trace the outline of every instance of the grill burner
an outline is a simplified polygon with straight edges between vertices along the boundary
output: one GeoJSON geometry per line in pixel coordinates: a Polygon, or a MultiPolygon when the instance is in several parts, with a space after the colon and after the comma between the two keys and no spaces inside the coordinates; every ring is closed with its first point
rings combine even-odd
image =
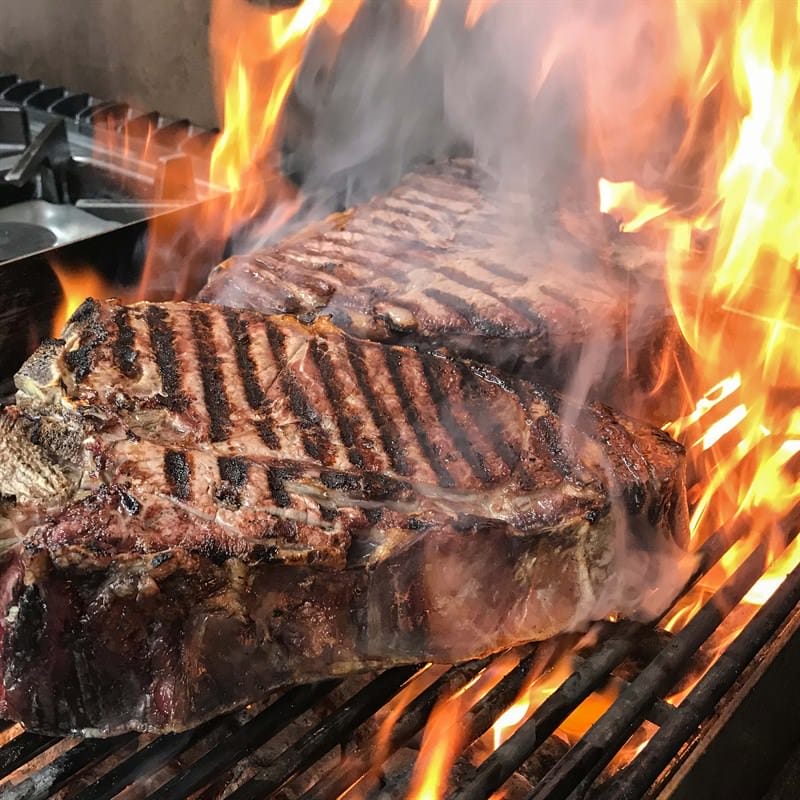
{"type": "MultiPolygon", "coordinates": [[[[4,221],[30,222],[49,228],[56,237],[48,246],[65,244],[111,230],[129,222],[150,219],[157,213],[187,205],[185,200],[162,196],[163,172],[181,169],[188,183],[197,183],[196,197],[210,193],[202,179],[203,171],[192,162],[206,157],[214,135],[210,132],[193,128],[186,120],[168,120],[155,113],[137,112],[125,104],[108,103],[84,94],[71,94],[60,88],[44,87],[39,81],[20,81],[15,75],[0,76],[0,207],[4,221]],[[148,142],[153,161],[160,160],[161,166],[154,171],[152,164],[141,164],[132,156],[111,159],[95,141],[96,130],[104,129],[110,142],[119,133],[119,152],[123,151],[123,140],[133,144],[129,152],[137,153],[137,143],[148,142]],[[25,206],[31,200],[49,204],[49,208],[25,206]],[[176,166],[176,158],[184,162],[176,166]]],[[[0,252],[0,263],[42,249],[37,237],[28,249],[21,246],[0,252]]]]}
{"type": "Polygon", "coordinates": [[[50,247],[56,243],[58,236],[46,227],[29,222],[7,221],[0,216],[0,261],[13,259],[22,256],[27,253],[39,251],[50,247]]]}
{"type": "Polygon", "coordinates": [[[162,230],[174,232],[174,243],[166,243],[153,263],[153,272],[169,286],[172,273],[183,264],[196,281],[202,282],[210,269],[224,257],[221,244],[210,248],[196,229],[196,205],[214,202],[221,192],[207,183],[208,159],[216,133],[193,126],[189,121],[168,119],[156,112],[142,112],[128,106],[9,75],[0,75],[0,296],[3,300],[0,319],[3,330],[25,329],[24,336],[0,336],[0,401],[14,391],[10,378],[38,341],[51,333],[53,315],[61,299],[61,288],[51,268],[54,261],[66,268],[82,269],[91,266],[113,293],[124,294],[139,281],[147,252],[150,223],[158,216],[162,230]],[[120,157],[127,142],[129,155],[140,152],[146,140],[148,148],[147,164],[130,155],[120,157]],[[112,142],[113,154],[103,149],[95,139],[112,142]],[[178,260],[173,256],[177,251],[187,254],[178,260]],[[181,197],[174,196],[176,186],[181,188],[181,197]],[[94,136],[102,128],[103,137],[94,136]]]}

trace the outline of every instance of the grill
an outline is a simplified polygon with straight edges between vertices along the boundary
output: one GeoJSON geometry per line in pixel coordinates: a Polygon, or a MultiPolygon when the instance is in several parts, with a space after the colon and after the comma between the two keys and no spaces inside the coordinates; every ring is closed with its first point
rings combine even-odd
{"type": "MultiPolygon", "coordinates": [[[[182,276],[193,283],[184,287],[183,297],[198,289],[212,267],[226,255],[226,245],[206,242],[196,229],[198,205],[218,203],[223,194],[208,183],[208,157],[217,133],[152,112],[12,75],[0,75],[0,294],[5,302],[0,317],[5,328],[27,330],[27,335],[0,337],[0,399],[14,391],[9,378],[40,340],[49,334],[62,291],[52,269],[54,263],[67,269],[91,266],[114,294],[123,294],[140,283],[146,256],[151,259],[151,272],[165,285],[162,294],[171,298],[184,279],[175,275],[180,263],[182,276]],[[165,246],[156,252],[149,244],[151,227],[156,219],[165,246]],[[187,186],[180,199],[164,193],[164,187],[187,186]],[[146,140],[148,158],[139,159],[146,140]],[[114,156],[102,148],[105,143],[113,149],[114,156]],[[128,148],[126,158],[117,156],[128,148]]],[[[147,293],[157,300],[160,286],[151,284],[147,293]]]]}
{"type": "MultiPolygon", "coordinates": [[[[800,705],[795,692],[782,693],[800,666],[800,568],[795,568],[677,706],[665,699],[721,624],[733,613],[763,571],[767,557],[766,544],[760,544],[677,635],[654,637],[654,627],[623,620],[603,625],[597,642],[576,657],[574,672],[540,705],[520,728],[478,766],[463,769],[449,796],[456,800],[489,798],[548,745],[555,730],[595,691],[611,683],[619,689],[618,697],[582,738],[559,758],[539,758],[540,770],[521,796],[544,798],[762,797],[800,734],[800,705]],[[606,769],[642,722],[654,728],[648,743],[627,765],[612,774],[606,769]],[[764,736],[763,723],[769,723],[771,745],[731,758],[746,743],[764,736]],[[637,670],[621,670],[625,664],[637,663],[637,670]]],[[[424,686],[418,679],[425,666],[393,668],[366,679],[331,680],[289,689],[259,706],[218,718],[190,731],[159,736],[126,734],[109,739],[66,740],[24,731],[4,722],[0,752],[0,789],[7,800],[35,800],[55,796],[86,800],[106,800],[135,785],[136,796],[162,800],[225,797],[247,800],[277,796],[333,800],[361,782],[376,797],[405,797],[408,770],[392,780],[384,765],[399,749],[413,747],[437,703],[490,667],[502,664],[500,655],[453,666],[424,686]],[[421,690],[400,707],[384,741],[376,742],[374,716],[416,682],[421,690]]],[[[485,733],[517,696],[538,659],[539,647],[532,645],[522,651],[518,664],[506,667],[501,679],[462,717],[453,719],[465,748],[485,733]]],[[[701,579],[738,537],[731,530],[720,530],[702,546],[694,582],[701,579]]],[[[796,509],[784,530],[797,530],[800,509],[796,509]]]]}

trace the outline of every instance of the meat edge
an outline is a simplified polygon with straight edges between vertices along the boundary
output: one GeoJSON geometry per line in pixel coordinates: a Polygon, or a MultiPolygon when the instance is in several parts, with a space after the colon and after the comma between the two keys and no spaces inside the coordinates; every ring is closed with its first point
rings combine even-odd
{"type": "MultiPolygon", "coordinates": [[[[0,630],[0,715],[23,722],[29,729],[61,735],[106,736],[129,730],[178,731],[257,699],[282,686],[378,668],[430,660],[447,663],[477,657],[527,641],[545,639],[611,613],[635,613],[637,587],[620,584],[618,525],[610,512],[598,519],[575,521],[569,528],[523,535],[502,521],[472,518],[418,532],[398,531],[389,549],[364,566],[338,570],[270,563],[248,565],[235,558],[219,563],[201,554],[175,549],[145,556],[126,554],[98,564],[77,548],[17,550],[7,557],[0,580],[2,611],[0,630]]],[[[661,548],[685,516],[685,494],[676,480],[658,521],[636,536],[643,550],[661,548]]]]}

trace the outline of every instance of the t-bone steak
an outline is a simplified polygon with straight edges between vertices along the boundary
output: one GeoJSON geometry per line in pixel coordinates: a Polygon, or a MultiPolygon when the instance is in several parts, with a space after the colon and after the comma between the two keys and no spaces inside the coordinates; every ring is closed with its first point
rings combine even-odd
{"type": "Polygon", "coordinates": [[[17,402],[0,414],[0,485],[3,558],[0,582],[0,715],[44,732],[111,734],[129,729],[178,730],[260,697],[275,687],[401,663],[458,661],[556,634],[607,614],[635,610],[645,577],[619,567],[623,538],[644,549],[681,539],[687,522],[682,449],[663,432],[598,405],[574,408],[550,390],[456,359],[352,338],[323,318],[307,326],[296,319],[194,303],[125,305],[87,300],[68,323],[61,339],[46,341],[17,374],[17,402]]]}
{"type": "Polygon", "coordinates": [[[610,219],[595,211],[569,209],[532,211],[529,198],[496,197],[487,187],[491,179],[470,159],[459,159],[423,166],[407,174],[395,188],[347,211],[310,224],[272,246],[227,260],[213,271],[199,299],[271,314],[294,313],[306,322],[325,314],[344,330],[362,338],[432,350],[440,348],[555,386],[569,379],[582,353],[602,396],[614,397],[620,374],[647,385],[660,364],[657,354],[672,329],[661,283],[663,255],[629,234],[620,234],[610,219]]]}

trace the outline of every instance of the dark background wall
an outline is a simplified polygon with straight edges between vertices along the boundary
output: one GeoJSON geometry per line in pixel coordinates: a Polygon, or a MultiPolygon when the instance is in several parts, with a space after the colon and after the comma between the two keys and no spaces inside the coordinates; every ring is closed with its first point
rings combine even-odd
{"type": "Polygon", "coordinates": [[[208,23],[211,0],[0,0],[0,72],[12,72],[78,91],[86,91],[103,98],[128,101],[145,110],[156,109],[169,116],[186,117],[201,125],[212,126],[217,123],[212,96],[208,46],[208,23]]]}

